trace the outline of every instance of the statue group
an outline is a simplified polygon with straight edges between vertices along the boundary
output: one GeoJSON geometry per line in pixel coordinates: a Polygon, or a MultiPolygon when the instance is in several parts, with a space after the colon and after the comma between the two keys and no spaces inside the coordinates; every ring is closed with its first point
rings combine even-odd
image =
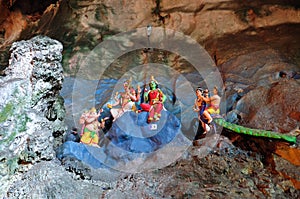
{"type": "MultiPolygon", "coordinates": [[[[135,89],[132,85],[131,79],[124,81],[123,86],[124,91],[116,92],[112,99],[112,103],[106,103],[105,109],[101,107],[98,112],[96,108],[92,108],[81,115],[79,122],[82,127],[80,133],[72,132],[70,139],[78,140],[79,136],[81,143],[97,147],[99,147],[100,135],[108,132],[114,122],[119,119],[125,124],[128,122],[126,118],[121,118],[124,113],[129,111],[137,113],[144,112],[149,113],[144,118],[145,122],[153,126],[158,125],[157,121],[161,119],[162,114],[167,113],[163,111],[166,98],[166,96],[159,87],[158,83],[152,75],[148,84],[145,84],[145,89],[141,89],[139,85],[135,89]]],[[[286,140],[295,143],[297,135],[287,135],[276,132],[268,131],[257,129],[251,129],[227,122],[220,115],[220,106],[221,98],[218,93],[218,88],[214,87],[211,97],[209,90],[198,87],[195,91],[196,98],[194,102],[193,110],[197,112],[199,124],[197,132],[194,138],[194,142],[204,137],[212,128],[216,129],[216,124],[234,131],[238,133],[286,140]]],[[[148,128],[151,130],[155,130],[157,128],[148,128]]]]}
{"type": "Polygon", "coordinates": [[[166,97],[162,91],[159,87],[158,83],[152,75],[148,84],[150,89],[144,88],[142,95],[142,90],[138,85],[136,90],[131,84],[132,80],[130,79],[125,81],[123,84],[124,91],[120,92],[116,92],[113,98],[114,103],[110,103],[105,106],[109,109],[101,109],[97,112],[96,108],[92,108],[88,111],[85,111],[81,116],[79,122],[82,126],[80,135],[81,137],[80,142],[85,144],[94,146],[99,147],[99,133],[101,132],[106,133],[114,122],[118,119],[121,118],[124,113],[128,111],[133,111],[137,113],[144,111],[148,113],[147,123],[152,123],[160,120],[166,97]]]}

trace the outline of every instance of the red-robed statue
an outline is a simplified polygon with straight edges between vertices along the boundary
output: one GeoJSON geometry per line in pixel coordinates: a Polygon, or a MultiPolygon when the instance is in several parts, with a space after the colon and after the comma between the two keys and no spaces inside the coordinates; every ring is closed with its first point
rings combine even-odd
{"type": "Polygon", "coordinates": [[[148,120],[148,124],[149,123],[153,121],[157,121],[160,119],[161,115],[161,111],[163,108],[163,102],[164,102],[166,98],[162,91],[158,88],[158,84],[156,80],[155,80],[153,76],[151,76],[151,79],[149,84],[150,90],[145,93],[144,94],[144,101],[149,103],[143,103],[140,105],[143,110],[149,112],[148,120]]]}

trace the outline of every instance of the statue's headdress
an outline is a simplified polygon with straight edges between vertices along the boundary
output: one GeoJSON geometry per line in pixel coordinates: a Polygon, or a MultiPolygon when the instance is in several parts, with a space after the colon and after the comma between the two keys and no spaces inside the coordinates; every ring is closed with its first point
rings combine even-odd
{"type": "Polygon", "coordinates": [[[202,87],[197,87],[196,91],[200,91],[202,94],[203,92],[204,91],[202,87]]]}
{"type": "Polygon", "coordinates": [[[90,110],[91,114],[92,112],[96,113],[97,112],[95,107],[92,107],[90,110]]]}
{"type": "Polygon", "coordinates": [[[130,77],[130,78],[124,81],[124,86],[126,83],[128,87],[131,87],[132,77],[130,77]]]}
{"type": "Polygon", "coordinates": [[[158,86],[158,81],[156,80],[155,79],[153,75],[150,77],[150,82],[149,83],[153,82],[154,81],[158,86]]]}
{"type": "Polygon", "coordinates": [[[156,88],[158,88],[158,83],[154,78],[154,76],[151,76],[149,84],[150,87],[150,83],[154,82],[156,84],[156,88]]]}

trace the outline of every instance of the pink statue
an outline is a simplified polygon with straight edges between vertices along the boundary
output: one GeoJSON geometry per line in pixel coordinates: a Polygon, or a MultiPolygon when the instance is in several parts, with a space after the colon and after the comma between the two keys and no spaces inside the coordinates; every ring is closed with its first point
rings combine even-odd
{"type": "Polygon", "coordinates": [[[108,104],[108,107],[111,108],[111,112],[112,115],[114,119],[113,121],[122,116],[124,112],[129,111],[135,111],[136,107],[135,106],[135,102],[139,101],[140,97],[140,93],[141,91],[140,87],[137,88],[138,92],[137,93],[131,85],[131,79],[126,81],[125,81],[123,85],[124,89],[124,92],[121,92],[119,96],[119,94],[117,91],[114,98],[115,99],[115,103],[113,104],[108,104]],[[118,106],[120,106],[117,108],[113,108],[111,107],[118,106]]]}

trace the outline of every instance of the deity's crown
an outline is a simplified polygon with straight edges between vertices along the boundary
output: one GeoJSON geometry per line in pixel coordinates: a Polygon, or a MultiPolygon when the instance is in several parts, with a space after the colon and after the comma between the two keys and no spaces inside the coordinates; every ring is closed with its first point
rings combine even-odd
{"type": "Polygon", "coordinates": [[[96,114],[96,108],[94,107],[93,106],[90,110],[90,112],[95,112],[96,114]]]}
{"type": "Polygon", "coordinates": [[[132,77],[131,77],[123,82],[125,83],[123,84],[128,84],[126,85],[130,86],[132,81],[132,77]]]}
{"type": "Polygon", "coordinates": [[[152,81],[156,83],[158,86],[158,82],[155,80],[153,74],[150,78],[150,82],[149,83],[153,82],[152,81]]]}

